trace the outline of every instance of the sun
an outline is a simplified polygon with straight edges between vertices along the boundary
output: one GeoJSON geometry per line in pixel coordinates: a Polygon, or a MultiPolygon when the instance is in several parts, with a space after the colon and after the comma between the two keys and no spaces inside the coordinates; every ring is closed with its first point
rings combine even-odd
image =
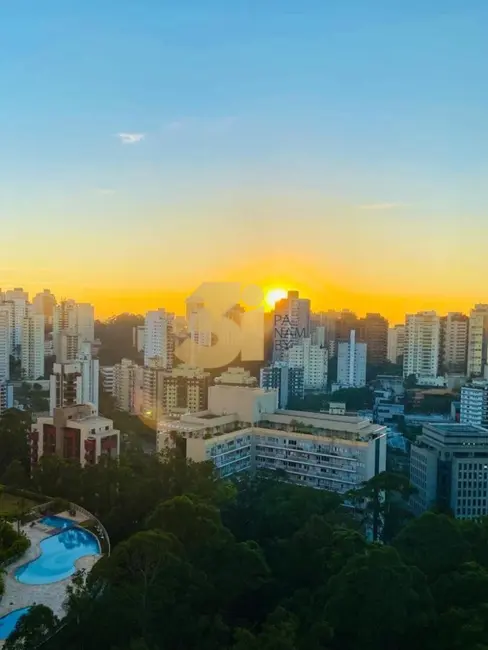
{"type": "Polygon", "coordinates": [[[287,297],[287,293],[286,290],[279,288],[272,288],[266,292],[265,297],[265,305],[267,309],[272,310],[277,302],[287,297]]]}

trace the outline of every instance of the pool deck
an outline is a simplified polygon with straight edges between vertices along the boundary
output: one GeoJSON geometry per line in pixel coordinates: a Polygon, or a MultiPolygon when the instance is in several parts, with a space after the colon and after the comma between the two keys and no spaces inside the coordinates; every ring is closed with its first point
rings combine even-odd
{"type": "MultiPolygon", "coordinates": [[[[15,562],[8,566],[5,576],[5,591],[0,603],[0,618],[14,610],[38,604],[42,604],[50,607],[54,614],[59,617],[64,616],[63,604],[66,597],[66,589],[71,581],[71,577],[53,583],[40,585],[30,585],[19,582],[15,577],[15,572],[17,568],[41,556],[40,542],[53,534],[53,529],[37,522],[34,526],[28,525],[22,526],[21,529],[31,541],[31,545],[24,555],[15,562]]],[[[102,556],[98,554],[81,557],[75,563],[76,569],[85,569],[89,571],[102,556]]],[[[87,518],[77,519],[64,514],[59,515],[80,523],[87,518]]],[[[4,642],[0,641],[0,649],[4,642]]]]}

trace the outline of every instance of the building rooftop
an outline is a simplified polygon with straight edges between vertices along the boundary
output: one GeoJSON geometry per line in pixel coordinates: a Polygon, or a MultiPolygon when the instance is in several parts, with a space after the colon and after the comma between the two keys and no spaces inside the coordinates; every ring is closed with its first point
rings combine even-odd
{"type": "Polygon", "coordinates": [[[450,437],[488,437],[488,430],[480,426],[456,423],[431,423],[424,426],[425,430],[441,434],[450,437]]]}

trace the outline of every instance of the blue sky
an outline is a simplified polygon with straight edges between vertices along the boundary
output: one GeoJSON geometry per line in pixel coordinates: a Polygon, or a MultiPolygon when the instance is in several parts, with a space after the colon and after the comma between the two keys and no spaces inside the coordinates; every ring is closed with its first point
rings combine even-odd
{"type": "MultiPolygon", "coordinates": [[[[120,265],[115,251],[105,250],[108,233],[119,256],[144,248],[162,259],[141,266],[136,281],[148,282],[155,269],[163,284],[177,284],[175,249],[187,245],[199,274],[233,265],[228,250],[236,234],[248,257],[271,248],[276,256],[298,244],[313,257],[326,276],[340,267],[352,244],[358,262],[367,263],[363,291],[391,291],[389,282],[382,283],[393,263],[408,264],[414,256],[420,266],[413,290],[408,276],[399,270],[400,291],[446,292],[449,264],[461,246],[472,253],[461,260],[474,277],[488,270],[482,257],[487,232],[488,58],[488,3],[484,1],[305,0],[299,3],[286,0],[83,0],[5,0],[0,11],[0,61],[1,101],[0,212],[9,249],[0,272],[28,283],[35,280],[34,265],[45,265],[45,281],[59,282],[56,264],[41,257],[38,244],[62,247],[75,236],[91,238],[91,256],[120,265]],[[27,233],[33,240],[30,263],[19,267],[14,244],[27,233]],[[139,141],[124,145],[119,133],[144,134],[139,141]],[[383,261],[370,251],[384,251],[396,240],[396,252],[386,251],[383,261]],[[202,250],[213,245],[214,269],[202,250]],[[333,261],[320,267],[321,254],[333,261]],[[430,280],[420,283],[422,273],[430,280]]],[[[448,279],[455,296],[461,295],[469,277],[448,279]]],[[[71,253],[77,273],[82,271],[85,253],[71,253]]],[[[92,287],[104,269],[99,267],[87,283],[92,287]]],[[[68,255],[60,252],[58,264],[63,265],[68,255]]]]}

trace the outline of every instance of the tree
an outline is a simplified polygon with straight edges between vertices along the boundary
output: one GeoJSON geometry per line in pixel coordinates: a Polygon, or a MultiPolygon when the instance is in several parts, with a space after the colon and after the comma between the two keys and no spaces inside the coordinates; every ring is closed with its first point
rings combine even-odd
{"type": "Polygon", "coordinates": [[[404,381],[404,385],[405,389],[412,389],[416,387],[417,383],[417,379],[415,374],[411,374],[406,377],[404,381]]]}
{"type": "Polygon", "coordinates": [[[29,648],[35,648],[47,638],[51,634],[55,631],[59,623],[59,619],[54,615],[51,609],[43,605],[34,605],[19,620],[15,629],[4,643],[4,650],[26,650],[29,648]]]}

